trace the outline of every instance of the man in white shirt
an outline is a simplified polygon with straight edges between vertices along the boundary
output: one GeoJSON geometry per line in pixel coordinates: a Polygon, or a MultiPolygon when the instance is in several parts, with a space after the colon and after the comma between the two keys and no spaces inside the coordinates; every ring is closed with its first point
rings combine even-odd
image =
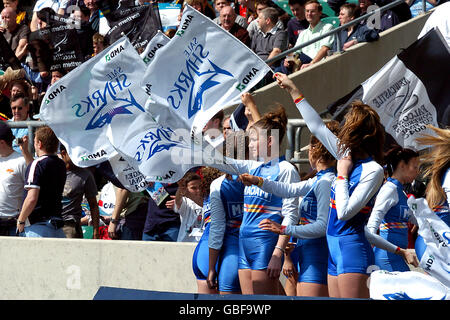
{"type": "Polygon", "coordinates": [[[12,236],[16,235],[16,220],[21,208],[23,200],[23,190],[25,182],[26,162],[24,157],[12,148],[12,142],[14,137],[10,128],[5,122],[0,121],[0,236],[12,236]]]}
{"type": "MultiPolygon", "coordinates": [[[[308,41],[320,36],[329,31],[334,27],[330,24],[321,21],[322,7],[317,0],[310,0],[305,5],[305,16],[310,25],[299,36],[295,45],[296,47],[308,41]]],[[[334,36],[332,35],[322,39],[295,52],[300,55],[300,59],[302,63],[301,70],[313,64],[318,62],[328,55],[328,51],[332,48],[334,41],[334,36]]]]}

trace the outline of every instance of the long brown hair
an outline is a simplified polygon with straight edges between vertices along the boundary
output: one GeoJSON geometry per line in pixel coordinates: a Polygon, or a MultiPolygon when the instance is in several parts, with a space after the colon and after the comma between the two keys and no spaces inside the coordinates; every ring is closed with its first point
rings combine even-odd
{"type": "Polygon", "coordinates": [[[201,187],[203,191],[204,195],[203,196],[205,197],[209,195],[210,191],[210,186],[213,181],[223,175],[224,173],[217,169],[212,167],[202,167],[201,170],[202,180],[201,187]]]}
{"type": "Polygon", "coordinates": [[[369,106],[360,101],[356,101],[351,104],[351,109],[345,116],[345,122],[338,135],[339,141],[338,149],[341,154],[348,149],[351,151],[353,157],[358,153],[365,152],[374,158],[380,165],[383,161],[383,148],[385,136],[384,129],[380,121],[380,118],[376,111],[369,106]]]}
{"type": "Polygon", "coordinates": [[[442,178],[445,172],[450,166],[450,129],[443,129],[428,125],[427,127],[433,130],[437,134],[434,136],[428,134],[416,139],[420,144],[432,146],[432,149],[428,153],[424,155],[422,161],[426,166],[423,172],[424,177],[430,177],[430,180],[427,185],[426,192],[426,199],[429,205],[429,207],[433,209],[442,204],[446,199],[446,195],[442,187],[442,178]]]}
{"type": "MultiPolygon", "coordinates": [[[[311,156],[315,159],[320,159],[324,161],[324,162],[328,162],[335,159],[334,158],[334,157],[326,148],[315,136],[311,136],[310,141],[310,148],[311,156]]],[[[326,124],[327,128],[336,135],[338,135],[339,131],[340,131],[339,122],[335,120],[333,120],[327,123],[326,124]]]]}
{"type": "Polygon", "coordinates": [[[286,132],[287,126],[287,121],[288,121],[285,108],[279,103],[276,109],[263,115],[264,116],[250,127],[253,128],[266,129],[268,136],[272,136],[272,130],[279,130],[279,142],[280,146],[286,132]]]}

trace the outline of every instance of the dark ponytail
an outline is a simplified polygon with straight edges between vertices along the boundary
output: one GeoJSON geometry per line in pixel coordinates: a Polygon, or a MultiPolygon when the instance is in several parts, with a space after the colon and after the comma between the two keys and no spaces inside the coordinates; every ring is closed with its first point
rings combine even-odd
{"type": "Polygon", "coordinates": [[[415,151],[411,149],[406,148],[402,148],[402,147],[397,145],[389,150],[386,154],[385,153],[384,159],[389,177],[390,176],[392,176],[398,165],[402,160],[406,163],[407,163],[413,158],[419,157],[419,154],[415,151]]]}

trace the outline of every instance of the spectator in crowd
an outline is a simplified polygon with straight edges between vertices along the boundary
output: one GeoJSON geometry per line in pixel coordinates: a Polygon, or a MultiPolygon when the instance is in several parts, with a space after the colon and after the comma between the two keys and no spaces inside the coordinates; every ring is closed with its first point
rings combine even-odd
{"type": "Polygon", "coordinates": [[[246,20],[247,24],[250,24],[252,21],[257,19],[256,7],[255,0],[238,0],[238,4],[239,4],[238,8],[238,12],[240,16],[244,17],[246,20]]]}
{"type": "Polygon", "coordinates": [[[34,147],[38,157],[27,167],[25,188],[26,194],[17,222],[17,231],[27,237],[52,237],[65,238],[63,228],[63,222],[61,214],[62,210],[62,197],[66,176],[66,169],[65,164],[56,154],[58,150],[59,142],[53,131],[49,127],[45,126],[37,129],[35,133],[34,142],[34,147]]]}
{"type": "Polygon", "coordinates": [[[149,198],[147,194],[143,192],[131,192],[126,189],[115,187],[116,193],[116,200],[114,205],[114,209],[108,228],[108,234],[111,239],[130,240],[142,240],[144,225],[146,217],[149,198]]]}
{"type": "MultiPolygon", "coordinates": [[[[373,28],[379,32],[384,31],[400,23],[400,21],[396,13],[390,9],[389,9],[381,13],[380,21],[379,25],[376,25],[376,20],[372,22],[373,28]]],[[[375,5],[374,0],[358,0],[359,4],[359,8],[361,9],[361,15],[366,14],[369,7],[375,5]]],[[[368,26],[369,20],[370,19],[366,19],[360,22],[362,23],[360,24],[368,26]]]]}
{"type": "Polygon", "coordinates": [[[12,236],[16,235],[16,222],[23,200],[23,190],[25,182],[26,162],[24,158],[12,148],[12,144],[14,137],[12,132],[8,125],[4,122],[0,120],[0,187],[2,191],[0,194],[0,236],[12,236]]]}
{"type": "Polygon", "coordinates": [[[56,69],[58,70],[53,70],[51,73],[51,81],[50,85],[52,85],[62,78],[63,76],[67,74],[66,70],[62,69],[56,69]]]}
{"type": "MultiPolygon", "coordinates": [[[[98,32],[99,30],[99,24],[100,20],[99,9],[96,0],[83,0],[86,8],[89,9],[89,22],[91,26],[92,30],[94,30],[94,32],[98,32]]],[[[83,12],[83,10],[80,11],[83,12]]]]}
{"type": "Polygon", "coordinates": [[[106,43],[103,35],[97,33],[93,35],[93,56],[94,56],[100,53],[106,47],[106,43]]]}
{"type": "MultiPolygon", "coordinates": [[[[256,13],[257,17],[262,10],[269,7],[274,8],[277,10],[278,14],[278,19],[276,23],[276,27],[281,30],[285,30],[287,28],[285,28],[282,20],[280,20],[280,16],[284,14],[284,10],[277,6],[273,1],[269,0],[256,0],[255,6],[256,10],[256,13]]],[[[258,21],[258,19],[254,19],[254,20],[250,22],[247,28],[249,34],[251,38],[260,28],[258,21]]]]}
{"type": "Polygon", "coordinates": [[[202,180],[199,174],[189,170],[178,183],[178,188],[175,196],[171,196],[171,200],[167,201],[166,206],[171,210],[179,214],[180,218],[180,225],[177,240],[177,242],[198,242],[198,240],[192,233],[195,228],[200,229],[202,224],[202,211],[203,199],[202,180]]]}
{"type": "MultiPolygon", "coordinates": [[[[321,21],[322,7],[320,3],[316,0],[309,0],[305,5],[305,14],[306,18],[309,23],[309,27],[300,34],[295,45],[295,47],[322,35],[325,33],[330,31],[333,27],[332,25],[321,21]]],[[[313,64],[318,62],[328,55],[328,51],[333,47],[334,37],[331,35],[313,43],[295,52],[299,54],[300,61],[302,62],[301,70],[313,64]]]]}
{"type": "Polygon", "coordinates": [[[221,110],[210,119],[207,123],[203,129],[204,139],[209,143],[215,148],[223,144],[224,139],[222,133],[221,126],[223,121],[224,115],[224,114],[223,110],[221,110]]]}
{"type": "MultiPolygon", "coordinates": [[[[376,30],[368,28],[367,25],[355,24],[337,33],[337,39],[339,39],[339,49],[338,46],[338,41],[334,42],[332,50],[334,52],[345,50],[354,45],[361,42],[370,42],[378,40],[379,38],[378,32],[376,30]]],[[[341,6],[339,16],[339,20],[341,26],[346,24],[359,17],[359,7],[355,4],[351,3],[347,3],[341,6]]]]}
{"type": "MultiPolygon", "coordinates": [[[[392,10],[397,16],[399,20],[399,23],[404,22],[410,19],[411,19],[412,16],[410,7],[410,3],[407,1],[405,1],[392,8],[392,10]]],[[[380,7],[386,6],[387,5],[393,2],[393,0],[374,0],[375,4],[380,7]]],[[[421,5],[422,4],[422,0],[420,0],[421,5]]]]}
{"type": "MultiPolygon", "coordinates": [[[[226,6],[221,8],[220,15],[220,20],[219,25],[224,29],[228,31],[238,39],[249,47],[250,47],[250,38],[247,30],[235,22],[237,16],[234,10],[231,6],[226,6]]],[[[223,0],[218,0],[221,1],[223,0]]]]}
{"type": "Polygon", "coordinates": [[[64,0],[37,0],[34,5],[32,19],[30,24],[30,28],[31,32],[33,32],[45,26],[45,22],[44,22],[38,17],[37,13],[41,10],[45,8],[49,8],[53,10],[56,14],[64,15],[65,11],[68,1],[64,0]]]}
{"type": "Polygon", "coordinates": [[[289,42],[289,47],[294,47],[300,33],[304,30],[308,28],[309,24],[305,17],[305,0],[289,0],[288,4],[290,9],[294,16],[288,21],[287,26],[287,30],[289,42]]]}
{"type": "Polygon", "coordinates": [[[20,3],[19,5],[19,0],[3,0],[4,9],[8,7],[13,9],[16,14],[16,20],[17,24],[28,24],[29,20],[28,22],[27,12],[21,8],[20,3]]]}
{"type": "MultiPolygon", "coordinates": [[[[220,24],[220,12],[222,8],[227,6],[231,6],[232,2],[229,0],[215,0],[214,3],[214,7],[217,13],[217,16],[213,21],[219,24],[220,24]]],[[[248,28],[248,24],[245,18],[237,14],[234,8],[233,9],[233,10],[236,16],[235,22],[239,25],[244,28],[248,28]]]]}
{"type": "Polygon", "coordinates": [[[5,7],[1,13],[2,25],[0,26],[0,30],[3,34],[6,40],[9,44],[12,50],[15,54],[19,61],[24,61],[27,52],[28,36],[30,31],[27,25],[23,24],[19,25],[16,21],[16,13],[11,7],[5,7]]]}
{"type": "MultiPolygon", "coordinates": [[[[15,121],[13,122],[22,121],[30,121],[29,112],[29,105],[30,107],[29,99],[25,95],[21,93],[17,93],[16,95],[12,96],[11,101],[11,109],[13,117],[9,121],[15,121]]],[[[16,138],[21,138],[28,134],[28,128],[12,128],[13,134],[16,138]]],[[[16,141],[14,141],[13,146],[14,150],[20,153],[20,148],[16,141]]]]}
{"type": "Polygon", "coordinates": [[[171,196],[175,196],[178,188],[178,184],[163,184],[154,182],[149,188],[157,192],[152,194],[148,202],[147,215],[145,221],[144,232],[142,236],[142,240],[147,241],[176,241],[179,239],[180,221],[180,216],[167,206],[167,203],[171,200],[171,196]],[[158,197],[154,195],[158,193],[158,197]]]}
{"type": "Polygon", "coordinates": [[[64,222],[63,230],[67,238],[83,238],[83,232],[81,227],[82,207],[83,196],[85,196],[89,205],[94,231],[93,230],[94,239],[98,239],[99,235],[98,229],[99,225],[99,210],[96,197],[97,195],[97,186],[93,175],[89,169],[77,167],[72,161],[65,147],[61,143],[60,148],[60,158],[65,162],[66,168],[66,179],[62,199],[62,215],[64,222]]]}
{"type": "Polygon", "coordinates": [[[208,0],[186,0],[185,3],[189,5],[203,14],[208,17],[212,20],[214,20],[216,16],[215,12],[211,5],[206,1],[208,0]]]}
{"type": "MultiPolygon", "coordinates": [[[[283,51],[287,49],[288,43],[287,32],[279,29],[276,25],[278,21],[278,10],[269,7],[261,10],[258,16],[258,22],[260,29],[251,36],[251,48],[261,59],[266,60],[270,59],[281,53],[283,51]]],[[[273,69],[281,63],[279,61],[270,64],[273,69]]]]}

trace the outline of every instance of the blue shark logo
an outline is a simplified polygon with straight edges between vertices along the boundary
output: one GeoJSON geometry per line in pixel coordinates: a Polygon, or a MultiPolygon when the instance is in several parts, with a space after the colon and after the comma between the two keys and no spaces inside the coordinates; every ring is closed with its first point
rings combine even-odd
{"type": "Polygon", "coordinates": [[[214,70],[208,70],[204,72],[198,73],[197,74],[199,77],[207,75],[211,75],[202,82],[199,86],[197,91],[194,95],[195,84],[191,88],[188,109],[188,117],[190,118],[196,114],[201,108],[203,104],[203,96],[206,91],[221,83],[212,79],[221,74],[232,77],[234,76],[231,73],[219,67],[208,59],[209,62],[214,70]]]}
{"type": "Polygon", "coordinates": [[[128,88],[129,99],[118,98],[113,95],[111,95],[113,101],[118,102],[123,102],[125,103],[117,107],[108,107],[106,99],[101,107],[97,111],[89,122],[85,130],[90,130],[98,128],[101,128],[106,125],[111,123],[112,119],[117,115],[122,114],[134,114],[130,109],[131,107],[135,107],[144,112],[145,112],[144,108],[136,101],[133,95],[128,88]]]}
{"type": "Polygon", "coordinates": [[[416,298],[414,299],[408,296],[406,293],[402,292],[397,292],[399,293],[386,294],[382,295],[388,300],[430,300],[431,298],[432,297],[424,298],[416,298]]]}
{"type": "Polygon", "coordinates": [[[221,81],[217,79],[220,75],[233,78],[233,74],[226,70],[218,66],[207,57],[210,52],[204,52],[203,48],[200,44],[192,50],[195,51],[190,58],[185,61],[185,68],[181,71],[169,92],[167,99],[167,101],[172,108],[176,110],[179,109],[182,104],[187,105],[187,116],[189,120],[200,110],[204,107],[204,95],[206,91],[221,84],[221,81]],[[189,95],[187,103],[183,102],[187,95],[189,95]]]}
{"type": "Polygon", "coordinates": [[[182,138],[177,141],[173,139],[176,137],[178,137],[175,132],[171,129],[167,127],[160,127],[146,133],[144,137],[140,140],[140,144],[137,148],[137,151],[135,155],[135,160],[141,161],[146,150],[148,150],[148,154],[146,160],[148,160],[156,154],[165,150],[169,150],[174,147],[189,148],[184,139],[180,136],[182,138]],[[142,149],[141,151],[138,149],[142,149]]]}

